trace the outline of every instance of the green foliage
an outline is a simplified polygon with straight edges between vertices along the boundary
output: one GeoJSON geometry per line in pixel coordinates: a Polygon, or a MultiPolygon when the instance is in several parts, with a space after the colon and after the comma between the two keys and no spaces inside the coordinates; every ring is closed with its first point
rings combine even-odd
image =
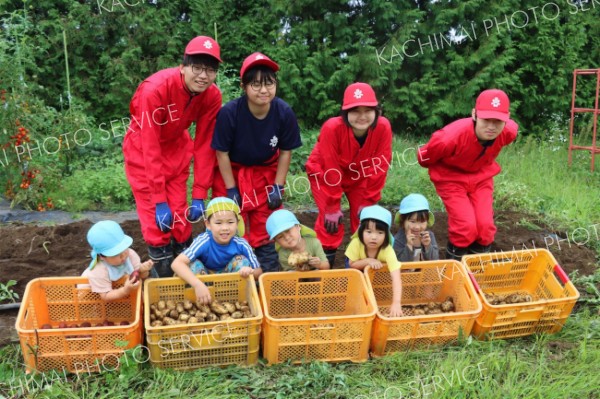
{"type": "Polygon", "coordinates": [[[5,283],[0,282],[0,303],[5,302],[16,302],[16,301],[19,297],[19,296],[16,292],[15,293],[11,287],[15,286],[17,282],[14,280],[10,280],[5,283]]]}

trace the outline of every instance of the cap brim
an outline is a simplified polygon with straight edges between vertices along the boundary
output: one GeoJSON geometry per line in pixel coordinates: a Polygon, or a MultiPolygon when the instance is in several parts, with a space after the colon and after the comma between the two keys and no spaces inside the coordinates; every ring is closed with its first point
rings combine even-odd
{"type": "MultiPolygon", "coordinates": [[[[435,217],[433,213],[434,212],[429,211],[429,215],[428,222],[427,221],[428,227],[434,226],[433,225],[435,221],[435,217]]],[[[397,212],[394,218],[394,223],[399,225],[400,223],[400,219],[401,213],[399,212],[397,212]]]]}
{"type": "Polygon", "coordinates": [[[509,120],[510,116],[510,113],[506,113],[495,111],[476,111],[476,114],[478,118],[485,119],[495,119],[500,120],[505,122],[509,120]]]}
{"type": "Polygon", "coordinates": [[[124,251],[132,245],[133,241],[132,237],[125,235],[122,241],[117,245],[109,250],[102,253],[103,256],[114,256],[118,255],[124,251]]]}
{"type": "Polygon", "coordinates": [[[222,62],[221,58],[220,58],[211,53],[207,51],[197,50],[195,51],[187,52],[184,54],[189,55],[193,55],[204,54],[210,56],[214,58],[220,62],[222,62]]]}
{"type": "Polygon", "coordinates": [[[358,107],[360,106],[375,107],[378,105],[378,102],[360,102],[356,103],[353,103],[349,105],[343,106],[342,105],[342,110],[345,110],[358,107]]]}

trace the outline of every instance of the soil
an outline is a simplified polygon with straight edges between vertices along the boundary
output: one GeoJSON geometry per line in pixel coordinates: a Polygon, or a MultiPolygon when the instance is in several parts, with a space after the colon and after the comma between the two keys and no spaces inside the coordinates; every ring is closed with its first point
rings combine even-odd
{"type": "MultiPolygon", "coordinates": [[[[90,250],[86,240],[86,233],[93,223],[89,219],[66,224],[56,225],[45,225],[15,222],[0,225],[0,281],[17,280],[14,290],[22,299],[27,283],[32,279],[40,277],[65,276],[79,276],[90,261],[90,250]]],[[[546,241],[553,242],[546,237],[557,236],[564,237],[564,233],[560,233],[527,215],[516,212],[500,212],[494,215],[498,229],[492,251],[507,251],[518,249],[546,248],[546,241]],[[541,230],[530,230],[522,225],[523,220],[535,223],[541,230]]],[[[592,275],[596,268],[595,251],[565,240],[561,242],[560,248],[556,246],[547,247],[567,273],[578,270],[579,275],[592,275]]],[[[17,311],[0,311],[0,345],[19,340],[14,327],[17,311]]],[[[121,221],[124,231],[133,238],[133,247],[143,259],[147,259],[147,251],[141,233],[139,222],[135,220],[121,221]]],[[[440,247],[440,258],[445,258],[445,247],[447,240],[447,218],[445,213],[438,212],[432,229],[440,247]]],[[[317,216],[316,211],[297,212],[298,218],[302,224],[313,227],[317,216]]],[[[346,231],[343,243],[336,255],[335,269],[344,267],[343,251],[350,239],[350,232],[346,231]]],[[[198,222],[193,228],[195,236],[204,230],[198,222]]],[[[344,222],[349,227],[349,218],[346,211],[344,222]]]]}

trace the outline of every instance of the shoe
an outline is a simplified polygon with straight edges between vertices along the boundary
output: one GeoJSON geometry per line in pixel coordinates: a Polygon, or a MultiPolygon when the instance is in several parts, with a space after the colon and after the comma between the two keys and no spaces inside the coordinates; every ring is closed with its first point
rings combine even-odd
{"type": "Polygon", "coordinates": [[[329,263],[331,270],[332,268],[333,270],[335,261],[337,249],[325,249],[324,251],[327,259],[329,263]]]}
{"type": "Polygon", "coordinates": [[[191,237],[186,240],[186,241],[181,243],[177,242],[176,242],[173,238],[171,242],[173,253],[173,257],[175,258],[191,245],[192,241],[193,241],[191,237]]]}
{"type": "Polygon", "coordinates": [[[171,265],[174,259],[172,246],[169,243],[169,245],[158,247],[148,246],[148,254],[150,258],[154,262],[154,266],[151,272],[151,277],[172,277],[174,274],[171,268],[171,265]]]}
{"type": "Polygon", "coordinates": [[[487,245],[483,245],[476,242],[473,242],[468,248],[468,252],[471,254],[476,254],[489,253],[491,250],[491,244],[487,245]]]}
{"type": "Polygon", "coordinates": [[[462,256],[467,255],[469,252],[468,248],[460,247],[455,246],[455,245],[450,242],[448,242],[446,249],[446,259],[450,259],[459,261],[459,263],[462,259],[462,256]]]}

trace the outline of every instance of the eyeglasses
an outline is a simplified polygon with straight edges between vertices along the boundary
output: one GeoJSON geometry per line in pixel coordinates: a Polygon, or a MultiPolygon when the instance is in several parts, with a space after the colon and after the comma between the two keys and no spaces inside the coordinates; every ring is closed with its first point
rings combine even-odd
{"type": "Polygon", "coordinates": [[[218,70],[211,67],[204,67],[197,65],[191,65],[192,73],[195,75],[200,75],[203,71],[208,76],[215,76],[218,71],[218,70]]]}
{"type": "Polygon", "coordinates": [[[275,81],[268,81],[263,83],[256,81],[252,81],[254,82],[250,83],[250,87],[255,91],[259,91],[263,85],[269,90],[275,87],[276,83],[275,81]]]}

